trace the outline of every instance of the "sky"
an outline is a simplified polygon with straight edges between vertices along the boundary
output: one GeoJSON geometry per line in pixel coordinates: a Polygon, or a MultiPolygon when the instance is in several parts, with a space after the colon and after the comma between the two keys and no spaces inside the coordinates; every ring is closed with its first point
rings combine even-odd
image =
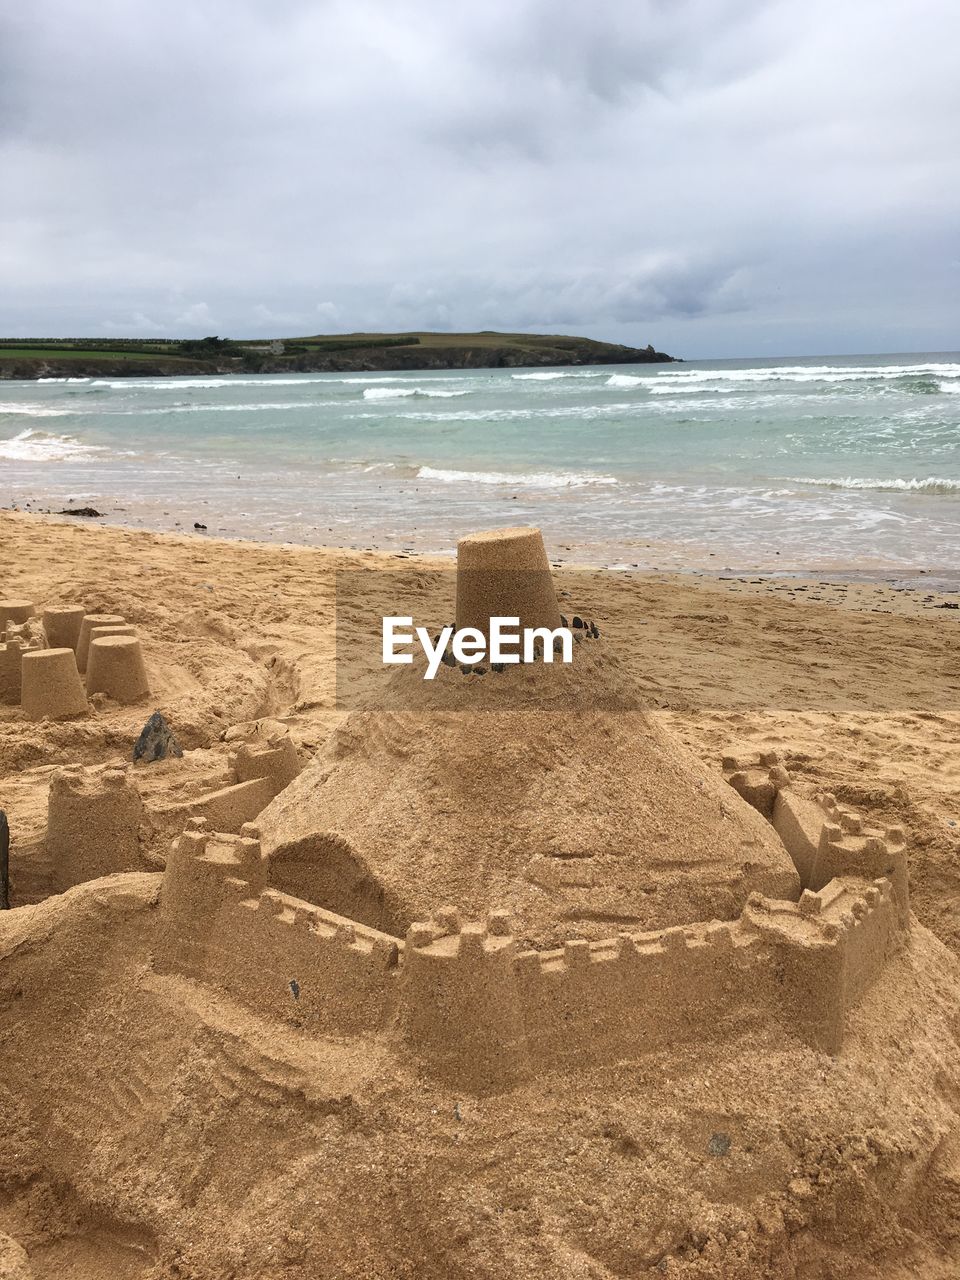
{"type": "Polygon", "coordinates": [[[656,348],[688,358],[956,350],[960,291],[960,5],[951,0],[488,0],[166,0],[38,0],[3,6],[0,28],[0,330],[4,336],[262,336],[418,329],[565,332],[656,348]]]}

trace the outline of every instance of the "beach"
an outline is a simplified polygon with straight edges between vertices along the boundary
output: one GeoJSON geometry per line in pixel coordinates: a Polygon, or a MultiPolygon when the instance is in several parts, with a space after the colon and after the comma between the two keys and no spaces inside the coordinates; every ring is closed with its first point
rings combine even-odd
{"type": "MultiPolygon", "coordinates": [[[[489,1097],[433,1080],[375,1036],[325,1035],[260,1020],[238,995],[171,973],[164,954],[165,875],[184,822],[197,840],[197,803],[213,804],[249,744],[290,741],[303,769],[323,756],[350,708],[334,659],[350,613],[337,612],[338,583],[361,584],[375,613],[413,594],[431,626],[450,616],[451,559],[158,533],[21,513],[0,513],[5,596],[124,617],[141,639],[151,695],[129,706],[95,694],[84,717],[36,721],[0,706],[0,802],[11,828],[11,906],[0,942],[11,1000],[10,1064],[33,1064],[16,1095],[8,1091],[4,1160],[18,1180],[0,1204],[0,1259],[30,1258],[32,1278],[184,1275],[314,1276],[318,1244],[339,1276],[542,1275],[654,1274],[661,1261],[688,1277],[794,1276],[796,1259],[872,1260],[864,1280],[953,1275],[949,1211],[933,1208],[951,1182],[949,1017],[960,995],[954,976],[960,944],[960,613],[955,592],[862,581],[568,569],[555,573],[558,596],[594,622],[618,682],[630,675],[658,731],[677,738],[718,786],[725,759],[777,760],[799,787],[825,792],[908,841],[914,943],[887,970],[911,1000],[900,1006],[882,982],[852,1018],[843,1055],[833,1059],[763,1027],[716,1027],[717,1044],[668,1045],[633,1062],[549,1076],[489,1097]],[[48,830],[64,787],[93,785],[102,767],[126,796],[132,744],[152,710],[160,710],[186,754],[133,769],[141,816],[133,863],[51,897],[58,872],[48,830]],[[892,1223],[881,1198],[859,1199],[864,1169],[881,1159],[898,1175],[939,1153],[892,1223]],[[45,1217],[35,1207],[52,1165],[61,1171],[45,1217]],[[184,1194],[200,1161],[210,1167],[198,1198],[184,1194]]],[[[361,755],[386,740],[398,768],[410,747],[389,737],[397,712],[377,714],[361,755]]],[[[299,967],[277,976],[297,994],[306,977],[299,967]]],[[[585,707],[583,724],[602,736],[602,716],[585,707]]],[[[288,897],[290,922],[308,907],[288,897]]],[[[372,797],[346,795],[363,812],[372,797]]]]}
{"type": "MultiPolygon", "coordinates": [[[[889,823],[905,823],[925,856],[912,867],[920,905],[926,884],[960,886],[954,862],[960,837],[960,614],[958,593],[860,582],[636,573],[571,570],[577,601],[593,616],[639,682],[650,703],[703,759],[717,768],[721,756],[746,750],[780,750],[809,778],[851,799],[868,796],[889,823]]],[[[210,745],[233,721],[254,719],[264,710],[281,717],[308,748],[316,749],[345,712],[338,705],[334,662],[336,574],[366,575],[388,612],[390,583],[430,582],[449,608],[449,560],[223,540],[201,535],[162,535],[3,512],[0,522],[7,594],[119,613],[136,622],[152,670],[163,674],[156,693],[193,746],[210,745]],[[249,683],[249,659],[284,674],[279,694],[249,683]]],[[[138,725],[141,709],[102,709],[89,720],[34,726],[6,710],[0,761],[7,796],[13,824],[40,823],[49,769],[73,751],[86,763],[109,758],[138,725]]],[[[960,948],[960,892],[931,897],[931,925],[960,948]]]]}

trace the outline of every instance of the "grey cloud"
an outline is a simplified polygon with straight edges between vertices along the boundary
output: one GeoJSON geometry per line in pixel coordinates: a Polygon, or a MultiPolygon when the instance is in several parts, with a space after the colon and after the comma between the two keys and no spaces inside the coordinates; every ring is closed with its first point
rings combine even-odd
{"type": "Polygon", "coordinates": [[[11,333],[218,332],[250,335],[335,328],[564,328],[698,355],[762,351],[772,339],[791,352],[955,345],[956,312],[945,264],[956,259],[960,176],[954,137],[960,102],[952,55],[960,30],[960,11],[947,0],[917,0],[909,6],[789,0],[510,0],[458,6],[418,0],[184,0],[153,7],[134,0],[49,0],[4,11],[0,34],[0,156],[6,191],[0,214],[1,327],[11,333]]]}

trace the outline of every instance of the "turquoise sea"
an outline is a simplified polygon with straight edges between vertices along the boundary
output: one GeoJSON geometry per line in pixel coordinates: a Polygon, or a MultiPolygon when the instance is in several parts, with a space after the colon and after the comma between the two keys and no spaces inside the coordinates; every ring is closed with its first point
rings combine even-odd
{"type": "Polygon", "coordinates": [[[663,567],[956,569],[960,555],[960,353],[926,353],[901,356],[748,360],[560,369],[0,382],[0,505],[58,509],[71,501],[96,506],[112,522],[168,530],[190,530],[201,522],[211,535],[402,550],[451,551],[461,533],[502,524],[537,523],[557,560],[663,567]]]}

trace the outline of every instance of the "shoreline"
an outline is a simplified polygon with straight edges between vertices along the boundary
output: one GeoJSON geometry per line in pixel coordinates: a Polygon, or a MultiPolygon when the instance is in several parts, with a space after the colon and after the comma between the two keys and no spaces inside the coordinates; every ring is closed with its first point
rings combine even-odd
{"type": "MultiPolygon", "coordinates": [[[[932,569],[885,569],[851,566],[840,569],[797,567],[753,568],[603,564],[576,557],[561,559],[551,557],[551,566],[566,573],[609,579],[619,575],[631,582],[676,583],[680,589],[701,587],[731,594],[755,594],[742,588],[760,588],[757,595],[773,592],[789,601],[841,605],[878,612],[921,613],[936,609],[946,619],[960,618],[960,570],[949,573],[932,569]]],[[[395,551],[387,547],[369,545],[309,544],[295,541],[245,537],[207,531],[169,530],[52,513],[0,508],[0,547],[19,523],[52,529],[74,530],[81,536],[143,540],[152,547],[167,544],[196,552],[206,549],[250,555],[277,553],[315,556],[333,570],[354,565],[386,571],[417,570],[453,571],[456,552],[395,551]]],[[[6,577],[7,590],[16,577],[15,572],[6,577]]]]}
{"type": "MultiPolygon", "coordinates": [[[[944,596],[960,596],[960,571],[943,567],[878,563],[746,564],[708,563],[722,558],[716,553],[662,540],[644,542],[642,558],[629,562],[623,557],[624,545],[611,546],[607,555],[585,555],[576,551],[573,542],[547,548],[553,568],[635,574],[661,574],[720,581],[760,576],[775,581],[817,581],[828,583],[883,585],[899,590],[934,592],[944,596]]],[[[257,547],[274,546],[333,553],[376,555],[403,561],[452,563],[456,553],[456,541],[440,549],[380,535],[381,541],[362,539],[352,542],[329,540],[313,542],[217,527],[193,529],[183,520],[175,527],[161,524],[148,503],[137,506],[142,516],[124,511],[104,512],[95,518],[46,509],[35,510],[23,505],[0,506],[0,521],[5,517],[26,517],[59,525],[117,530],[210,543],[219,542],[257,547]]],[[[493,512],[488,527],[507,526],[509,513],[499,520],[493,512]]],[[[198,522],[217,519],[201,511],[198,522]]],[[[631,552],[640,555],[639,546],[631,552]]]]}

